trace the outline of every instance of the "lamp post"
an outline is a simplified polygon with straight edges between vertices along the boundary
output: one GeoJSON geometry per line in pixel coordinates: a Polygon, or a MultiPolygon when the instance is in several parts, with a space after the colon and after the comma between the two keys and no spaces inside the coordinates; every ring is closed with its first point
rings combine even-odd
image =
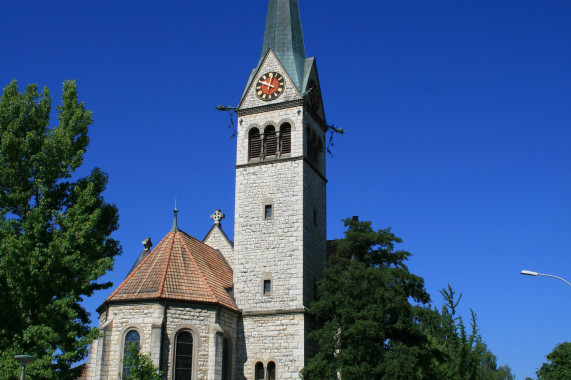
{"type": "Polygon", "coordinates": [[[555,278],[560,280],[564,282],[568,285],[571,286],[571,283],[564,279],[560,277],[552,275],[539,273],[537,272],[525,270],[521,270],[523,271],[519,272],[523,275],[536,276],[541,276],[555,278]]]}
{"type": "Polygon", "coordinates": [[[25,366],[37,360],[33,357],[29,355],[17,355],[13,357],[16,360],[22,365],[21,375],[20,380],[24,380],[25,376],[25,366]]]}

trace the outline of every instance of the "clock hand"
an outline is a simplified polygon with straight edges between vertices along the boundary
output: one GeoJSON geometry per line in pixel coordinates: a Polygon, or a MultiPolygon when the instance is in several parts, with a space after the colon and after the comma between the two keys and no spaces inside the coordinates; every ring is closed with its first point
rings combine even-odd
{"type": "Polygon", "coordinates": [[[271,81],[267,82],[259,81],[259,83],[262,83],[260,84],[265,85],[269,87],[274,88],[275,86],[271,84],[271,81]]]}

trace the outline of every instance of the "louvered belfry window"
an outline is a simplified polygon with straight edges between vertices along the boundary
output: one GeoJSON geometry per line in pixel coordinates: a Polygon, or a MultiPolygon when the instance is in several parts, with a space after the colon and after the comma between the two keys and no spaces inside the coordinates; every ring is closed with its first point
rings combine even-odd
{"type": "Polygon", "coordinates": [[[277,137],[276,133],[275,128],[274,126],[267,126],[264,133],[265,137],[265,156],[268,157],[272,157],[276,155],[277,151],[277,137]]]}
{"type": "Polygon", "coordinates": [[[286,123],[281,126],[280,133],[281,146],[280,149],[281,154],[290,154],[291,152],[291,125],[288,123],[286,123]]]}
{"type": "Polygon", "coordinates": [[[261,157],[261,152],[262,144],[261,137],[258,129],[256,128],[252,128],[249,133],[249,155],[248,160],[252,159],[261,157]]]}

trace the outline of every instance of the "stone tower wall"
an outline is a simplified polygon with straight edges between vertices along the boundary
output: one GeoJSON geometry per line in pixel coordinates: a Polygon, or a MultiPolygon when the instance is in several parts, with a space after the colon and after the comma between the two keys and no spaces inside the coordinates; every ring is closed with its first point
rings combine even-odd
{"type": "Polygon", "coordinates": [[[294,161],[274,161],[267,164],[237,168],[236,181],[235,263],[234,276],[236,301],[239,307],[246,311],[286,310],[303,307],[303,183],[303,160],[294,161]],[[270,295],[262,294],[263,280],[270,280],[272,284],[272,291],[270,295]],[[265,205],[273,205],[273,217],[267,221],[264,214],[265,205]]]}
{"type": "Polygon", "coordinates": [[[299,373],[304,366],[305,348],[305,334],[304,323],[305,317],[303,313],[292,313],[290,314],[268,315],[246,315],[238,322],[238,330],[239,344],[237,350],[237,379],[255,379],[254,372],[256,363],[261,362],[267,369],[267,364],[272,360],[276,365],[277,369],[276,378],[282,380],[299,380],[299,373]]]}

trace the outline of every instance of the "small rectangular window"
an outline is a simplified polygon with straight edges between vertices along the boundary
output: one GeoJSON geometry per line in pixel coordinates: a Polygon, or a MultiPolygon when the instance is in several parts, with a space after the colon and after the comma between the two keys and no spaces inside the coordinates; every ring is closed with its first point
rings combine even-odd
{"type": "Polygon", "coordinates": [[[265,208],[265,219],[272,219],[273,215],[273,209],[272,205],[266,205],[265,208]]]}
{"type": "Polygon", "coordinates": [[[264,286],[263,292],[265,296],[271,294],[271,280],[264,280],[263,286],[264,286]]]}

